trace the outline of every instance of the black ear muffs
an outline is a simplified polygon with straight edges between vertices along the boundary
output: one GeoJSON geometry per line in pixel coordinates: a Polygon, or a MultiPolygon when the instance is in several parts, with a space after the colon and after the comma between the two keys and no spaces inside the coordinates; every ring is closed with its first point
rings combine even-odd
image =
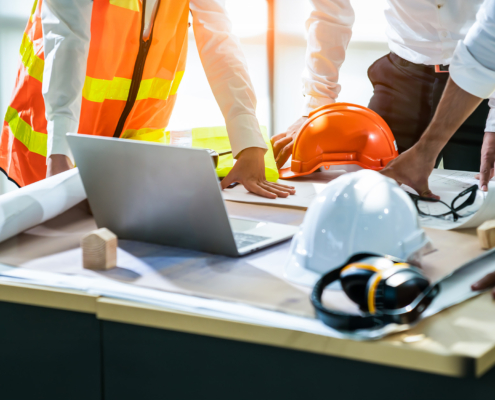
{"type": "Polygon", "coordinates": [[[350,259],[345,265],[324,275],[315,286],[311,298],[318,317],[326,324],[337,329],[350,330],[381,327],[389,323],[408,324],[415,321],[428,306],[439,291],[438,286],[432,287],[420,269],[388,256],[379,256],[371,254],[358,254],[350,259]],[[343,313],[325,308],[320,301],[324,288],[336,280],[340,280],[342,288],[348,297],[360,307],[364,314],[360,316],[343,313]]]}
{"type": "Polygon", "coordinates": [[[413,303],[430,285],[428,279],[424,276],[420,270],[407,264],[399,264],[386,271],[380,276],[375,288],[373,286],[373,279],[370,280],[367,288],[368,306],[368,311],[373,314],[385,310],[396,310],[401,309],[413,303]]]}
{"type": "Polygon", "coordinates": [[[367,295],[368,285],[371,279],[377,272],[376,268],[364,264],[354,263],[345,267],[340,274],[340,281],[343,290],[346,294],[354,303],[358,304],[361,310],[368,311],[367,295]]]}

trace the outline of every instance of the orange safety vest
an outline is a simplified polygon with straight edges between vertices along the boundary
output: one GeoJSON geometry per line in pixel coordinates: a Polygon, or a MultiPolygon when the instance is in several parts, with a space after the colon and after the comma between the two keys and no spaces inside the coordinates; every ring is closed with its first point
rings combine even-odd
{"type": "MultiPolygon", "coordinates": [[[[187,43],[189,0],[160,0],[151,35],[148,41],[142,39],[144,21],[142,0],[94,0],[91,24],[91,38],[85,82],[82,92],[82,105],[78,133],[129,138],[141,135],[164,134],[176,99],[176,94],[184,72],[187,53],[187,43]]],[[[0,139],[0,167],[10,180],[21,187],[46,178],[47,126],[42,88],[44,64],[43,37],[41,19],[42,0],[36,0],[24,34],[21,49],[21,61],[11,102],[6,114],[0,139]]]]}

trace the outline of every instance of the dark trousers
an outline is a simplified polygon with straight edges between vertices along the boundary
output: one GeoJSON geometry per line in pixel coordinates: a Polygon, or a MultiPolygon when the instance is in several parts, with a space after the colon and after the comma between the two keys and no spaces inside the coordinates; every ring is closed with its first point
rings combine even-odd
{"type": "MultiPolygon", "coordinates": [[[[392,52],[376,61],[368,70],[368,76],[374,88],[374,93],[369,104],[369,108],[378,113],[389,125],[396,139],[398,147],[400,153],[412,147],[418,140],[431,121],[439,102],[449,77],[449,73],[435,73],[433,67],[410,63],[392,52]]],[[[443,158],[444,168],[469,171],[479,171],[481,150],[486,121],[489,111],[488,101],[486,99],[463,124],[444,148],[437,163],[443,158]]]]}

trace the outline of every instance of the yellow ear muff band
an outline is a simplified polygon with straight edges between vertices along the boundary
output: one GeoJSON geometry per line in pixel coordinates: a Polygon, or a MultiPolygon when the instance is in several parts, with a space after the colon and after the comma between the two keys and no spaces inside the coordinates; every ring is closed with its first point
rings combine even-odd
{"type": "Polygon", "coordinates": [[[352,268],[362,269],[369,270],[375,272],[379,271],[378,270],[377,268],[371,265],[367,264],[354,263],[348,265],[342,269],[341,273],[348,270],[352,268]]]}
{"type": "Polygon", "coordinates": [[[406,268],[410,268],[411,266],[410,264],[406,263],[398,263],[394,264],[394,267],[406,268]]]}
{"type": "Polygon", "coordinates": [[[375,314],[376,310],[375,303],[375,295],[377,287],[381,280],[382,276],[382,272],[379,272],[375,274],[375,275],[368,291],[368,309],[371,314],[375,314]]]}

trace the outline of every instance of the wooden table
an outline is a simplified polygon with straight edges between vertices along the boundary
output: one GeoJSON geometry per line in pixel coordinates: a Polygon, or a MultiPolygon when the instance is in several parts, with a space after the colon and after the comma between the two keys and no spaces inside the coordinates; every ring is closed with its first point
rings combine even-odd
{"type": "MultiPolygon", "coordinates": [[[[329,396],[336,399],[495,399],[495,310],[495,306],[488,293],[447,310],[421,323],[412,330],[374,342],[357,342],[283,329],[176,311],[134,302],[97,297],[78,291],[39,287],[18,283],[1,283],[0,288],[0,392],[5,399],[160,399],[296,399],[329,396]]],[[[81,231],[93,228],[91,217],[76,218],[68,222],[66,216],[51,221],[37,230],[60,228],[66,233],[49,240],[24,234],[0,245],[0,259],[14,261],[39,252],[44,254],[57,249],[77,247],[81,231]]],[[[280,218],[278,208],[228,203],[231,215],[255,214],[260,218],[276,221],[280,218]]],[[[300,223],[304,212],[287,208],[285,220],[300,223]]]]}

